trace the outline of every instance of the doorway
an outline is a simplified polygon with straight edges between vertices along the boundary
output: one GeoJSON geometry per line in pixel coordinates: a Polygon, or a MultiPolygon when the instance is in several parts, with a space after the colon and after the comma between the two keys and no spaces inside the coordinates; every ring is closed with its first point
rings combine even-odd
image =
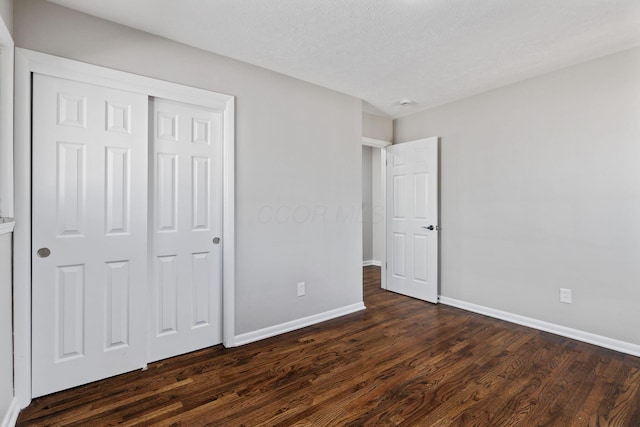
{"type": "Polygon", "coordinates": [[[439,152],[439,138],[435,137],[394,145],[388,142],[362,137],[363,204],[362,211],[363,237],[363,266],[381,266],[381,287],[431,302],[438,303],[439,281],[439,152]],[[403,223],[411,223],[418,226],[418,230],[401,230],[403,223]],[[374,189],[379,182],[381,191],[374,189]],[[378,200],[383,208],[378,208],[378,200]],[[375,224],[379,218],[381,224],[375,224]],[[376,176],[379,170],[379,181],[376,176]]]}
{"type": "Polygon", "coordinates": [[[382,251],[382,242],[384,238],[384,208],[383,191],[381,153],[381,149],[376,147],[362,146],[362,192],[363,196],[362,207],[363,241],[363,266],[375,266],[380,267],[384,258],[384,254],[382,251]]]}
{"type": "Polygon", "coordinates": [[[384,141],[363,137],[362,142],[362,236],[363,267],[374,266],[381,268],[381,286],[386,289],[386,282],[385,277],[386,267],[385,263],[386,257],[386,240],[385,236],[386,222],[386,210],[385,201],[386,187],[385,183],[386,177],[386,147],[390,146],[391,142],[384,141]]]}

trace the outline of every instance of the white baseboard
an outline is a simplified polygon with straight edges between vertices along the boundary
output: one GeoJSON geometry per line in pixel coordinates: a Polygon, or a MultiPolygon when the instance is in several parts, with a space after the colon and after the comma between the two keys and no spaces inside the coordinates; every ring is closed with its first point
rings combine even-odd
{"type": "Polygon", "coordinates": [[[373,260],[366,260],[368,261],[363,261],[363,267],[370,266],[376,266],[381,267],[382,265],[381,261],[373,260]]]}
{"type": "Polygon", "coordinates": [[[2,422],[0,423],[0,427],[15,427],[20,410],[20,407],[18,403],[18,400],[14,397],[6,413],[2,419],[2,422]]]}
{"type": "Polygon", "coordinates": [[[640,357],[640,345],[614,339],[575,329],[531,318],[495,309],[451,298],[440,296],[439,301],[443,304],[517,324],[562,336],[584,342],[631,355],[640,357]]]}
{"type": "Polygon", "coordinates": [[[235,346],[243,345],[271,337],[302,328],[335,318],[366,309],[363,302],[358,303],[332,310],[303,318],[273,326],[265,328],[255,331],[235,336],[235,346]]]}

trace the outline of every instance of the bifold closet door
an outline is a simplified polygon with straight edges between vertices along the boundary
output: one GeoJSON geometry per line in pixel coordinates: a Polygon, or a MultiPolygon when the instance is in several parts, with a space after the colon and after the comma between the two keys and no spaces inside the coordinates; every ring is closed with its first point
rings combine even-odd
{"type": "Polygon", "coordinates": [[[32,396],[39,396],[140,368],[146,364],[147,348],[146,332],[147,328],[148,281],[147,276],[148,96],[35,74],[33,79],[32,256],[32,396]]]}
{"type": "Polygon", "coordinates": [[[221,269],[222,261],[222,174],[223,112],[161,99],[152,99],[150,103],[152,154],[150,163],[152,182],[151,270],[152,274],[149,343],[149,360],[154,361],[218,344],[222,341],[221,269]]]}

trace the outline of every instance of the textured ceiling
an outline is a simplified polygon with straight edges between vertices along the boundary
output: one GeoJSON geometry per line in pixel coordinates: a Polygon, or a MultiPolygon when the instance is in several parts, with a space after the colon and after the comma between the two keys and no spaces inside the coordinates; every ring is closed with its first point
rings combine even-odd
{"type": "Polygon", "coordinates": [[[598,57],[640,45],[640,0],[51,0],[52,2],[167,38],[256,65],[361,98],[365,102],[366,110],[395,118],[598,57]],[[399,106],[399,100],[411,98],[415,103],[409,107],[399,106]]]}

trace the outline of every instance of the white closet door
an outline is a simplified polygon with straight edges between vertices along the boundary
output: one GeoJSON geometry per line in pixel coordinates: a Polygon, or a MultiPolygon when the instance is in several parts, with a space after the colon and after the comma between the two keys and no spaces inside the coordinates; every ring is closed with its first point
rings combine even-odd
{"type": "Polygon", "coordinates": [[[33,396],[39,396],[143,367],[146,361],[147,241],[148,96],[34,74],[33,87],[33,126],[32,313],[32,350],[33,396]]]}
{"type": "Polygon", "coordinates": [[[153,213],[151,254],[152,286],[150,325],[149,360],[154,361],[221,343],[222,337],[221,291],[222,223],[222,172],[223,112],[155,98],[151,103],[153,153],[151,162],[153,182],[152,196],[153,213]]]}

